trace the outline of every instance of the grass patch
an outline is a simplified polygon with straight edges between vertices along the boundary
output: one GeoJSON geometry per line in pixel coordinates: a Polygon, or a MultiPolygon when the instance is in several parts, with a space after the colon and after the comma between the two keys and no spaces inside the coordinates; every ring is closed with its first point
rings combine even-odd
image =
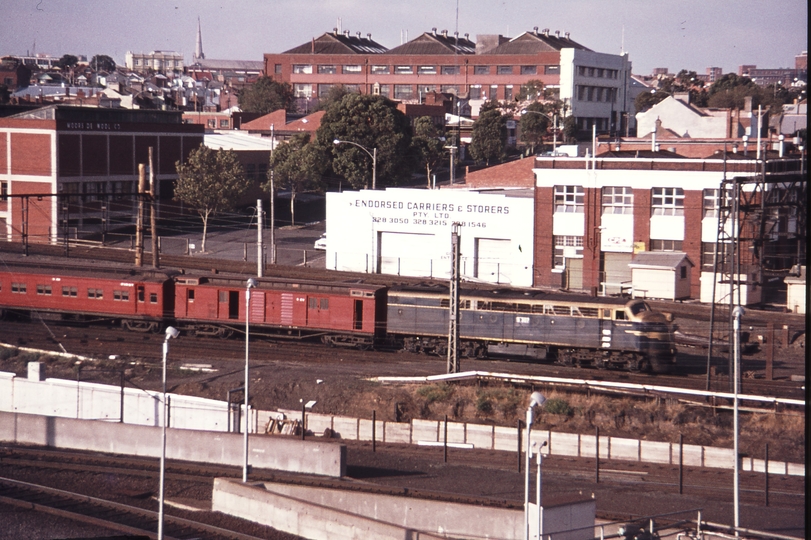
{"type": "Polygon", "coordinates": [[[425,400],[427,405],[437,402],[443,402],[449,399],[453,394],[453,387],[446,384],[438,384],[434,385],[423,386],[418,389],[416,394],[425,400]]]}

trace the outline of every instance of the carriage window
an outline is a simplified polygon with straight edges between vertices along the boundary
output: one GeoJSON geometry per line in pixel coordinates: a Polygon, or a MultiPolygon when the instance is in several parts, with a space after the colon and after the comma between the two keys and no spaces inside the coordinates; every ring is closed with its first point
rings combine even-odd
{"type": "Polygon", "coordinates": [[[89,288],[87,290],[87,294],[88,298],[99,299],[103,299],[103,290],[101,289],[89,288]]]}
{"type": "Polygon", "coordinates": [[[490,308],[490,303],[486,301],[481,300],[477,300],[477,309],[482,310],[489,310],[490,308]]]}
{"type": "Polygon", "coordinates": [[[448,299],[440,299],[440,307],[445,308],[451,307],[450,306],[450,300],[448,299]]]}
{"type": "Polygon", "coordinates": [[[615,313],[615,320],[626,320],[626,315],[624,311],[622,310],[616,310],[615,313]]]}
{"type": "Polygon", "coordinates": [[[187,299],[189,302],[193,302],[194,300],[195,294],[195,290],[193,289],[188,289],[187,292],[187,299]]]}
{"type": "Polygon", "coordinates": [[[150,293],[150,303],[155,304],[159,303],[158,302],[158,297],[157,293],[150,293]]]}
{"type": "Polygon", "coordinates": [[[532,313],[543,313],[544,311],[544,306],[541,304],[533,304],[531,310],[532,313]]]}
{"type": "Polygon", "coordinates": [[[228,301],[228,292],[226,291],[219,291],[218,296],[219,303],[227,303],[228,301]]]}
{"type": "Polygon", "coordinates": [[[78,288],[76,287],[63,286],[62,289],[62,296],[67,297],[77,297],[78,293],[78,288]]]}
{"type": "Polygon", "coordinates": [[[13,282],[12,281],[11,288],[12,293],[19,294],[26,294],[27,288],[27,283],[13,282]]]}
{"type": "Polygon", "coordinates": [[[611,309],[604,309],[602,310],[603,314],[602,317],[606,319],[610,319],[611,317],[611,309]]]}
{"type": "Polygon", "coordinates": [[[125,290],[114,290],[113,293],[113,300],[116,301],[128,301],[129,299],[129,291],[125,290]]]}
{"type": "Polygon", "coordinates": [[[320,299],[320,309],[323,310],[328,310],[329,306],[329,299],[327,298],[324,298],[320,299]]]}
{"type": "Polygon", "coordinates": [[[525,313],[529,313],[531,312],[531,308],[529,304],[515,304],[515,310],[516,312],[525,313]]]}
{"type": "Polygon", "coordinates": [[[559,315],[570,315],[571,313],[571,309],[569,306],[565,306],[555,305],[557,306],[553,306],[552,305],[554,314],[559,315]]]}
{"type": "Polygon", "coordinates": [[[37,294],[40,295],[51,295],[52,293],[52,289],[50,285],[42,285],[38,284],[37,287],[37,294]]]}
{"type": "Polygon", "coordinates": [[[308,308],[311,309],[316,309],[317,305],[317,299],[313,297],[310,297],[308,300],[308,308]]]}
{"type": "Polygon", "coordinates": [[[581,305],[578,309],[580,315],[584,317],[593,317],[595,318],[599,316],[599,312],[598,308],[588,307],[582,307],[581,305]]]}

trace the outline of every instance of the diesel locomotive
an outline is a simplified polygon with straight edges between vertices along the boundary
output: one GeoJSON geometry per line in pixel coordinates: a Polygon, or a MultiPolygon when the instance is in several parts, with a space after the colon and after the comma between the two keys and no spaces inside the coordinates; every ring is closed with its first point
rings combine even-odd
{"type": "MultiPolygon", "coordinates": [[[[243,329],[247,313],[252,332],[282,339],[320,341],[328,345],[360,348],[401,349],[415,353],[443,355],[447,354],[450,303],[448,286],[435,283],[385,286],[348,281],[317,281],[301,279],[259,278],[247,296],[246,277],[211,273],[194,275],[168,270],[154,270],[112,265],[96,265],[90,269],[59,263],[5,260],[0,268],[0,314],[35,314],[42,319],[115,323],[133,331],[158,331],[170,324],[190,334],[225,338],[243,329]]],[[[462,287],[459,299],[459,351],[462,356],[480,358],[521,358],[571,365],[663,373],[671,371],[677,362],[671,317],[655,310],[644,300],[474,286],[462,287]]]]}

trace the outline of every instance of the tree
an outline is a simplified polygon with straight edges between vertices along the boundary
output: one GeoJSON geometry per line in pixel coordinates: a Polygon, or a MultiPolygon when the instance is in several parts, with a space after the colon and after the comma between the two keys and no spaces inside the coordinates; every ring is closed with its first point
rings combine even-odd
{"type": "Polygon", "coordinates": [[[327,165],[327,161],[321,148],[310,142],[310,134],[303,133],[294,135],[289,141],[275,148],[270,161],[270,169],[268,173],[268,181],[264,188],[273,196],[275,191],[279,189],[288,189],[291,193],[290,207],[291,215],[291,224],[295,224],[294,209],[296,194],[303,191],[322,187],[322,175],[327,165]]]}
{"type": "Polygon", "coordinates": [[[638,112],[644,112],[665,99],[671,95],[667,92],[656,90],[651,90],[650,92],[646,91],[638,94],[634,101],[635,111],[638,112]]]}
{"type": "Polygon", "coordinates": [[[74,55],[66,54],[60,58],[58,62],[58,66],[62,69],[67,69],[76,66],[78,63],[78,57],[74,55]]]}
{"type": "Polygon", "coordinates": [[[507,135],[506,118],[498,109],[490,109],[480,114],[478,119],[474,123],[472,129],[472,140],[470,146],[470,151],[473,158],[478,161],[484,161],[489,165],[492,160],[497,161],[503,159],[505,154],[505,150],[507,135]]]}
{"type": "Polygon", "coordinates": [[[430,117],[421,117],[416,119],[414,126],[414,135],[412,139],[412,146],[416,154],[419,165],[425,169],[428,186],[429,190],[431,186],[432,173],[440,164],[445,154],[445,138],[444,129],[438,129],[430,117]]]}
{"type": "Polygon", "coordinates": [[[320,98],[318,102],[317,110],[326,110],[335,103],[340,103],[344,96],[353,92],[345,86],[341,84],[337,84],[330,87],[325,96],[320,98]]]}
{"type": "Polygon", "coordinates": [[[361,145],[371,154],[377,153],[377,184],[381,186],[402,184],[410,178],[415,166],[413,154],[409,152],[411,145],[411,129],[408,118],[397,108],[395,103],[382,96],[350,93],[328,109],[324,115],[316,135],[318,145],[332,155],[332,169],[334,173],[346,179],[354,189],[368,188],[372,178],[372,157],[353,144],[334,145],[334,139],[361,145]]]}
{"type": "Polygon", "coordinates": [[[116,70],[116,64],[114,60],[109,56],[105,55],[96,55],[91,58],[90,65],[95,71],[104,71],[111,72],[116,70]]]}
{"type": "Polygon", "coordinates": [[[249,184],[242,166],[239,162],[236,153],[230,150],[213,150],[201,144],[197,149],[192,151],[185,163],[176,161],[178,176],[174,192],[174,200],[182,202],[196,209],[203,222],[202,251],[206,250],[207,229],[209,217],[222,211],[232,210],[241,195],[247,191],[249,184]]]}
{"type": "Polygon", "coordinates": [[[262,76],[253,84],[244,88],[239,95],[239,105],[243,112],[250,112],[263,114],[267,114],[276,110],[283,109],[293,112],[294,108],[294,95],[292,89],[289,84],[277,82],[270,77],[266,76],[262,76]]]}
{"type": "Polygon", "coordinates": [[[564,142],[569,142],[576,139],[578,132],[577,122],[575,117],[569,116],[564,119],[562,133],[564,137],[564,142]]]}
{"type": "Polygon", "coordinates": [[[534,155],[535,147],[541,145],[550,125],[550,121],[546,113],[542,104],[535,102],[526,107],[522,114],[519,124],[520,135],[523,142],[531,146],[531,150],[534,155]]]}
{"type": "Polygon", "coordinates": [[[711,85],[709,89],[708,106],[718,108],[743,109],[745,104],[745,97],[753,97],[753,104],[756,106],[760,103],[761,93],[760,89],[754,81],[747,77],[739,76],[734,73],[729,73],[724,75],[711,85]]]}
{"type": "Polygon", "coordinates": [[[519,101],[524,101],[528,100],[537,101],[544,95],[544,84],[539,80],[531,79],[525,84],[521,86],[520,90],[516,98],[519,101]]]}

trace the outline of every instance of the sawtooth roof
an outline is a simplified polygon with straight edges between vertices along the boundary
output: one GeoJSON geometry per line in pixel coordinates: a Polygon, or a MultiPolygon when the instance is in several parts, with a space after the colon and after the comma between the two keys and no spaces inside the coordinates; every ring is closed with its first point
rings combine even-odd
{"type": "Polygon", "coordinates": [[[334,30],[332,33],[326,33],[310,42],[303,44],[284,52],[283,54],[322,54],[326,55],[343,54],[378,54],[388,52],[387,48],[371,39],[371,33],[366,37],[362,37],[358,34],[354,36],[350,35],[348,30],[341,34],[334,30]]]}
{"type": "Polygon", "coordinates": [[[447,32],[437,33],[433,31],[424,33],[414,39],[387,52],[391,54],[414,55],[443,55],[464,54],[475,54],[476,44],[465,36],[448,35],[447,32]]]}
{"type": "Polygon", "coordinates": [[[572,40],[566,34],[562,37],[556,34],[550,34],[546,32],[526,32],[510,40],[487,52],[487,54],[503,54],[516,55],[520,54],[525,55],[546,52],[558,52],[562,49],[567,48],[571,48],[583,50],[591,50],[586,47],[572,40]]]}

